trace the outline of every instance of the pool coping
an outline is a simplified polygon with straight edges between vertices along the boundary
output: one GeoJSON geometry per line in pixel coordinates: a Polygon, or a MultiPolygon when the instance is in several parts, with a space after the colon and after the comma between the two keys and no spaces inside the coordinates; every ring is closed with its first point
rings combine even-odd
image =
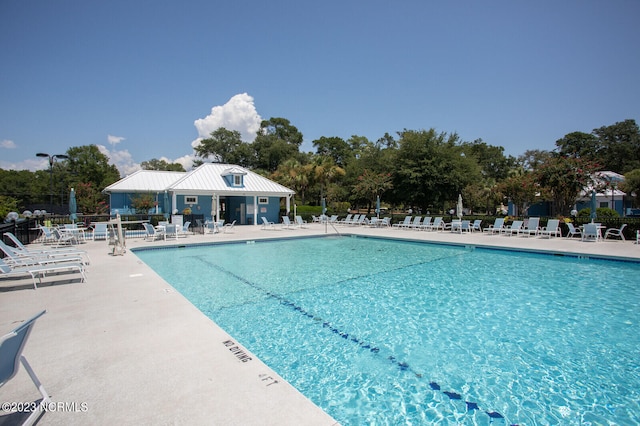
{"type": "MultiPolygon", "coordinates": [[[[49,312],[38,320],[24,353],[54,401],[68,404],[61,409],[44,414],[39,423],[45,425],[136,423],[174,424],[179,423],[294,425],[337,425],[336,421],[302,395],[202,313],[132,253],[111,257],[109,247],[104,241],[90,241],[80,247],[89,252],[91,259],[86,284],[75,281],[46,285],[34,291],[29,280],[0,280],[0,326],[3,334],[42,309],[49,312]],[[73,410],[73,403],[87,402],[87,411],[73,410]],[[266,386],[271,379],[279,382],[275,385],[266,386]]],[[[640,261],[640,247],[630,242],[585,243],[574,240],[471,235],[391,229],[340,227],[341,234],[496,249],[513,249],[544,254],[580,256],[609,260],[640,261]]],[[[235,227],[234,233],[192,235],[183,240],[150,242],[139,239],[127,240],[128,249],[260,240],[327,236],[326,227],[310,224],[304,229],[268,231],[255,226],[235,227]]],[[[17,376],[2,388],[3,401],[33,401],[39,395],[22,368],[17,376]]]]}

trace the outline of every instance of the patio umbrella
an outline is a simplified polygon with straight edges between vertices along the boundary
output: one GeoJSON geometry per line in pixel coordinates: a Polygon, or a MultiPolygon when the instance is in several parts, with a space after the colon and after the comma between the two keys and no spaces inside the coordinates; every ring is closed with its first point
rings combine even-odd
{"type": "Polygon", "coordinates": [[[74,223],[77,218],[77,203],[74,188],[71,188],[70,192],[69,203],[70,220],[74,223]]]}
{"type": "Polygon", "coordinates": [[[167,191],[165,191],[164,194],[163,206],[164,216],[164,217],[167,221],[169,217],[170,208],[169,199],[167,191]]]}
{"type": "Polygon", "coordinates": [[[326,211],[326,202],[325,198],[322,198],[322,214],[325,215],[326,211]]]}
{"type": "Polygon", "coordinates": [[[463,205],[462,198],[461,194],[459,194],[458,201],[456,207],[456,215],[457,215],[459,219],[461,219],[463,215],[463,205]]]}
{"type": "Polygon", "coordinates": [[[380,215],[380,197],[378,194],[376,204],[376,212],[378,219],[380,215]]]}
{"type": "Polygon", "coordinates": [[[596,218],[597,214],[596,212],[597,208],[596,194],[595,190],[592,190],[591,199],[591,205],[590,207],[591,211],[590,215],[591,219],[592,224],[596,218]]]}
{"type": "Polygon", "coordinates": [[[212,220],[216,221],[218,220],[217,215],[217,210],[216,195],[214,194],[212,194],[211,213],[212,220]]]}

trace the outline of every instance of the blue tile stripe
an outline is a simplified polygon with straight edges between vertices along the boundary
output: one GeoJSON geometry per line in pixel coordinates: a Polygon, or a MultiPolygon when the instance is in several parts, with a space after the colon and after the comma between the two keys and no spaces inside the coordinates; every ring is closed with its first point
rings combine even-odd
{"type": "MultiPolygon", "coordinates": [[[[261,292],[271,298],[278,300],[280,304],[289,308],[296,312],[317,322],[337,336],[358,346],[362,349],[367,350],[375,356],[382,356],[380,348],[373,344],[363,341],[356,336],[348,333],[334,326],[329,322],[317,317],[300,306],[284,297],[263,288],[257,284],[216,264],[209,259],[201,258],[202,261],[205,262],[218,271],[231,277],[261,292]]],[[[465,401],[466,408],[467,412],[482,411],[489,417],[491,422],[495,419],[504,419],[503,415],[496,411],[490,411],[481,409],[477,402],[469,401],[465,401]]],[[[395,356],[390,355],[385,358],[396,366],[402,371],[406,371],[413,374],[418,378],[423,378],[422,374],[412,369],[409,364],[396,358],[395,356]]],[[[442,391],[441,386],[437,383],[432,381],[428,384],[432,390],[439,392],[445,395],[451,400],[462,400],[462,395],[456,392],[449,390],[442,391]]],[[[416,265],[407,265],[396,269],[400,269],[416,265]]],[[[443,260],[439,258],[433,260],[443,260]]],[[[513,423],[512,426],[518,426],[513,423]]]]}

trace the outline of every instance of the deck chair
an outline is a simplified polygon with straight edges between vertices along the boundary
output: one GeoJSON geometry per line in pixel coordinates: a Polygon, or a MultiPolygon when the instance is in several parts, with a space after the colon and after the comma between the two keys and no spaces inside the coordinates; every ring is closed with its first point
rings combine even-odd
{"type": "MultiPolygon", "coordinates": [[[[42,399],[37,408],[33,410],[26,420],[24,421],[23,425],[32,425],[44,411],[43,406],[52,402],[48,394],[25,357],[22,353],[36,320],[47,312],[44,310],[17,327],[12,331],[4,336],[0,337],[0,388],[17,375],[21,362],[42,397],[42,399]]],[[[5,396],[3,399],[8,400],[5,396]]]]}
{"type": "Polygon", "coordinates": [[[420,216],[416,216],[413,220],[406,228],[409,229],[409,228],[414,229],[418,229],[421,225],[422,217],[420,216]]]}
{"type": "Polygon", "coordinates": [[[164,239],[164,232],[158,231],[154,226],[149,223],[143,223],[143,226],[145,230],[145,234],[144,238],[145,240],[149,239],[152,241],[154,241],[158,239],[164,239]]]}
{"type": "Polygon", "coordinates": [[[473,224],[471,226],[471,231],[473,232],[477,231],[482,232],[483,230],[481,224],[482,226],[482,219],[477,219],[479,220],[474,220],[473,224]]]}
{"type": "Polygon", "coordinates": [[[432,222],[432,217],[428,216],[426,216],[423,221],[418,228],[418,229],[423,230],[427,229],[431,224],[432,222]]]}
{"type": "Polygon", "coordinates": [[[525,223],[521,220],[514,220],[511,225],[508,225],[502,228],[501,234],[511,236],[515,234],[517,237],[521,231],[523,227],[523,223],[525,223]]]}
{"type": "Polygon", "coordinates": [[[495,232],[496,233],[500,234],[502,231],[504,227],[504,218],[496,218],[494,222],[495,223],[486,228],[482,230],[484,231],[482,232],[486,232],[492,236],[495,232]]]}
{"type": "Polygon", "coordinates": [[[615,237],[619,237],[622,241],[626,241],[624,236],[623,231],[627,224],[623,224],[619,229],[612,228],[605,231],[604,239],[606,240],[609,236],[615,237]]]}
{"type": "Polygon", "coordinates": [[[344,219],[340,220],[337,221],[338,224],[346,224],[351,222],[353,215],[354,214],[348,214],[344,219]]]}
{"type": "Polygon", "coordinates": [[[543,227],[539,232],[540,236],[543,237],[545,236],[550,238],[552,236],[560,237],[561,236],[561,232],[559,226],[559,220],[557,219],[552,219],[548,220],[547,226],[543,227]]]}
{"type": "Polygon", "coordinates": [[[582,237],[582,231],[578,228],[576,228],[573,224],[569,222],[568,224],[567,222],[568,232],[566,237],[569,238],[574,236],[577,235],[581,237],[582,237]]]}
{"type": "Polygon", "coordinates": [[[92,235],[92,237],[94,241],[101,240],[107,240],[107,228],[108,224],[103,222],[99,223],[95,223],[92,235]]]}
{"type": "Polygon", "coordinates": [[[434,231],[441,230],[439,229],[444,229],[444,222],[442,217],[436,217],[433,222],[428,226],[424,227],[425,230],[434,231]]]}
{"type": "Polygon", "coordinates": [[[529,217],[527,224],[520,230],[520,234],[529,236],[532,235],[536,236],[540,230],[539,226],[540,218],[538,217],[531,217],[530,219],[529,217]]]}
{"type": "Polygon", "coordinates": [[[302,216],[297,215],[296,217],[295,215],[295,221],[298,227],[301,228],[306,228],[306,226],[304,226],[306,223],[307,222],[303,220],[302,216]]]}
{"type": "Polygon", "coordinates": [[[87,251],[77,249],[74,247],[65,247],[54,249],[55,248],[47,249],[31,249],[25,246],[15,235],[10,232],[5,232],[5,236],[11,240],[15,247],[14,248],[15,253],[25,256],[36,257],[44,257],[52,259],[61,259],[69,257],[82,257],[87,259],[83,262],[87,265],[90,264],[90,258],[87,251]]]}
{"type": "Polygon", "coordinates": [[[187,237],[189,234],[190,233],[189,228],[192,222],[188,221],[184,223],[181,228],[178,229],[178,237],[187,237]]]}
{"type": "Polygon", "coordinates": [[[282,225],[283,229],[293,229],[293,225],[288,216],[282,216],[282,225]]]}
{"type": "Polygon", "coordinates": [[[393,224],[392,227],[396,227],[399,228],[408,226],[411,222],[412,218],[412,216],[405,216],[404,221],[400,223],[393,224]]]}
{"type": "Polygon", "coordinates": [[[582,233],[582,241],[593,241],[597,242],[599,239],[599,232],[598,225],[594,223],[589,223],[584,225],[584,229],[582,233]]]}
{"type": "Polygon", "coordinates": [[[234,222],[229,223],[225,223],[222,228],[222,231],[225,233],[230,232],[234,229],[236,222],[236,220],[232,221],[234,222]]]}
{"type": "Polygon", "coordinates": [[[41,254],[27,254],[19,252],[17,249],[9,246],[0,240],[0,251],[5,254],[6,263],[12,266],[24,266],[37,265],[54,264],[68,262],[83,262],[82,258],[78,255],[64,256],[56,258],[51,257],[41,254]]]}
{"type": "Polygon", "coordinates": [[[37,285],[42,283],[42,277],[48,273],[71,272],[76,271],[81,274],[81,282],[86,282],[86,277],[84,271],[84,264],[67,262],[63,263],[41,264],[36,264],[20,266],[11,266],[3,261],[0,257],[0,277],[5,277],[9,278],[14,277],[23,277],[29,275],[32,277],[34,289],[37,289],[37,285]],[[36,283],[36,277],[38,281],[36,283]]]}
{"type": "Polygon", "coordinates": [[[271,222],[266,219],[266,217],[262,216],[261,215],[262,225],[261,229],[275,229],[275,225],[274,222],[271,222]]]}

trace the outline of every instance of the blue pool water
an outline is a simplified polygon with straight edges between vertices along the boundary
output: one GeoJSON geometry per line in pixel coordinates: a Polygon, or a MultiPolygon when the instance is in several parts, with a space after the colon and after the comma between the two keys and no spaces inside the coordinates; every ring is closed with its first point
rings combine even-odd
{"type": "Polygon", "coordinates": [[[214,321],[343,425],[458,424],[588,424],[640,424],[640,264],[630,263],[354,237],[331,237],[280,241],[136,251],[137,255],[214,321]]]}

